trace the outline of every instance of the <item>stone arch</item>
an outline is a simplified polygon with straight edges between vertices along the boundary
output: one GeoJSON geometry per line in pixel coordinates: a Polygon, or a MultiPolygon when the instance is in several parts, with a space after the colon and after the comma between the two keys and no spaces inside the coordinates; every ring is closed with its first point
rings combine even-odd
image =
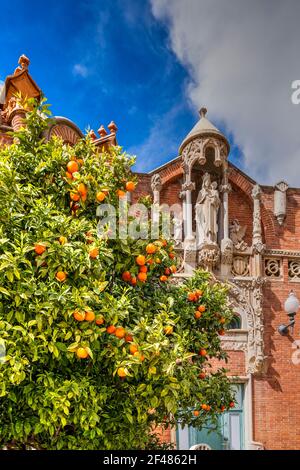
{"type": "Polygon", "coordinates": [[[46,135],[46,139],[49,140],[54,136],[60,137],[64,143],[67,143],[71,145],[76,145],[77,141],[83,138],[83,134],[79,128],[70,120],[66,118],[62,117],[54,117],[54,121],[47,130],[46,135]]]}

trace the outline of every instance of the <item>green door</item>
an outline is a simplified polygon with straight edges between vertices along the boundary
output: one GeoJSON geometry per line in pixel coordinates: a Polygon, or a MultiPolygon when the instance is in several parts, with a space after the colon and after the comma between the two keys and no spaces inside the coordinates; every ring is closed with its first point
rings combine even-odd
{"type": "Polygon", "coordinates": [[[221,414],[219,417],[217,430],[212,430],[212,427],[209,422],[201,430],[193,427],[188,427],[181,429],[179,425],[177,432],[177,448],[179,449],[186,450],[197,444],[206,444],[213,450],[240,450],[244,448],[243,402],[244,389],[242,385],[235,385],[236,395],[236,406],[228,411],[221,414]]]}

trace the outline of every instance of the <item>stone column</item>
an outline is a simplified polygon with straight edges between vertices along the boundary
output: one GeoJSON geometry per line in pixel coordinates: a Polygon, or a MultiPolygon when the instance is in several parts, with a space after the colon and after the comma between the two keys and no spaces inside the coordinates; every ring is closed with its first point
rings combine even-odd
{"type": "Polygon", "coordinates": [[[162,184],[160,174],[156,173],[152,176],[151,181],[151,187],[153,194],[152,217],[151,237],[155,239],[159,238],[159,230],[160,208],[160,192],[162,188],[162,184]]]}
{"type": "Polygon", "coordinates": [[[261,189],[259,185],[255,185],[252,190],[253,206],[253,228],[252,251],[254,256],[252,274],[253,275],[258,277],[262,275],[262,255],[265,249],[262,239],[261,216],[261,210],[260,206],[261,198],[261,189]]]}
{"type": "Polygon", "coordinates": [[[187,178],[187,180],[182,186],[182,190],[185,194],[185,208],[186,234],[185,238],[188,240],[194,240],[192,225],[192,196],[191,191],[195,189],[195,183],[191,182],[189,178],[187,178]]]}
{"type": "Polygon", "coordinates": [[[229,236],[229,199],[228,195],[231,190],[231,186],[228,181],[228,171],[226,167],[224,170],[224,176],[222,184],[220,190],[223,194],[223,237],[221,241],[221,275],[226,277],[230,275],[232,263],[233,253],[233,243],[229,236]]]}

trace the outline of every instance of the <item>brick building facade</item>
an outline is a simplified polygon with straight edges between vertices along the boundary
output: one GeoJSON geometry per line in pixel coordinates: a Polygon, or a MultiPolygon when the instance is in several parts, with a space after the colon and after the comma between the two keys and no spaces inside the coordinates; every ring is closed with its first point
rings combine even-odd
{"type": "MultiPolygon", "coordinates": [[[[164,439],[176,441],[177,448],[186,449],[197,443],[205,444],[214,449],[300,449],[300,348],[299,323],[296,316],[296,327],[286,335],[279,335],[278,328],[280,324],[287,324],[289,320],[284,310],[284,303],[292,289],[300,297],[300,188],[290,188],[283,180],[273,187],[258,184],[229,161],[229,144],[226,138],[206,117],[206,110],[202,108],[198,122],[179,147],[178,157],[147,174],[137,173],[139,183],[131,202],[136,202],[141,195],[151,194],[157,207],[171,206],[171,212],[175,225],[173,236],[175,240],[177,253],[182,260],[182,268],[177,277],[189,276],[196,267],[201,266],[212,271],[217,278],[228,282],[230,286],[230,298],[236,314],[236,321],[222,339],[224,347],[229,352],[229,373],[237,387],[237,406],[220,420],[219,432],[210,434],[193,429],[183,429],[175,433],[172,429],[164,435],[164,439]]],[[[40,90],[28,73],[29,60],[23,55],[14,74],[7,77],[1,106],[0,129],[0,144],[5,145],[12,141],[7,132],[20,126],[24,115],[22,108],[16,104],[15,93],[19,92],[24,96],[40,96],[40,90]]],[[[65,118],[57,117],[47,132],[47,137],[56,134],[71,144],[83,136],[75,124],[65,118]]],[[[95,136],[95,145],[115,145],[117,127],[111,122],[108,134],[102,126],[99,130],[99,138],[95,136]]]]}

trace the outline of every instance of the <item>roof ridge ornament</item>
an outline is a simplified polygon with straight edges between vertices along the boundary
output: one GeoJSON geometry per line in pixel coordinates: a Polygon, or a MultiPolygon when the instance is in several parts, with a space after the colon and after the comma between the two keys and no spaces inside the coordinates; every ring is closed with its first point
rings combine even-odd
{"type": "Polygon", "coordinates": [[[199,114],[201,118],[205,118],[205,117],[207,113],[207,108],[205,107],[201,107],[200,111],[199,109],[199,114]]]}

